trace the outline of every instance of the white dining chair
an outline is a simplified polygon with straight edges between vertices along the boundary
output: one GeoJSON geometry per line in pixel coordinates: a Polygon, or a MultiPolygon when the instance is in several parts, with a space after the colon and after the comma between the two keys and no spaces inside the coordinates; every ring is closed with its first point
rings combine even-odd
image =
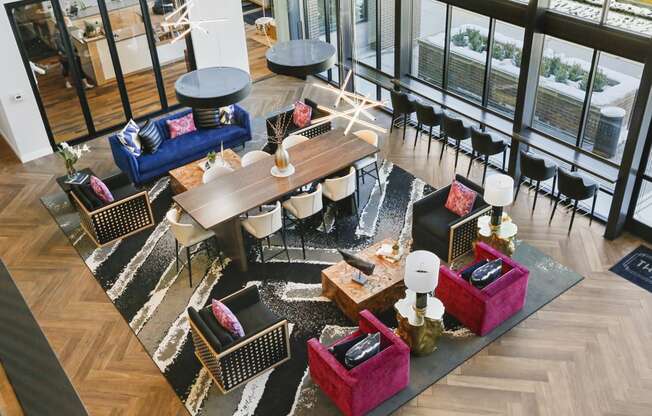
{"type": "Polygon", "coordinates": [[[259,150],[254,150],[245,154],[241,159],[241,166],[244,167],[250,165],[255,162],[266,158],[270,156],[270,154],[266,152],[259,150]]]}
{"type": "Polygon", "coordinates": [[[304,136],[298,135],[290,135],[283,140],[283,145],[286,150],[296,145],[304,142],[309,140],[309,138],[304,136]]]}
{"type": "Polygon", "coordinates": [[[335,210],[335,217],[334,224],[337,232],[337,218],[339,211],[339,202],[351,196],[354,204],[356,218],[358,215],[358,202],[356,198],[356,171],[354,167],[350,167],[349,173],[344,176],[336,178],[329,178],[324,181],[323,194],[326,199],[330,201],[335,210]]]}
{"type": "Polygon", "coordinates": [[[262,240],[267,238],[269,244],[269,237],[280,230],[281,232],[284,249],[273,255],[269,260],[285,252],[289,262],[290,260],[285,235],[282,218],[282,210],[281,203],[277,201],[272,210],[256,215],[250,215],[246,218],[241,220],[242,227],[252,236],[257,240],[257,244],[260,252],[262,263],[266,263],[263,252],[262,240]]]}
{"type": "Polygon", "coordinates": [[[214,165],[204,172],[202,179],[202,182],[205,184],[210,182],[220,177],[233,171],[230,167],[219,165],[214,165]]]}
{"type": "MultiPolygon", "coordinates": [[[[377,161],[378,161],[377,153],[371,156],[368,156],[355,162],[353,166],[356,170],[356,181],[358,202],[360,199],[360,178],[362,180],[363,185],[365,176],[369,176],[378,181],[379,186],[381,186],[380,177],[377,161]]],[[[377,148],[378,147],[379,139],[377,133],[371,130],[361,130],[354,132],[355,136],[364,141],[377,148]]]]}
{"type": "MultiPolygon", "coordinates": [[[[175,239],[176,271],[179,272],[179,258],[180,246],[185,246],[190,287],[192,287],[192,272],[191,259],[192,255],[197,253],[191,253],[191,249],[195,246],[215,236],[214,232],[210,230],[206,230],[197,223],[186,213],[180,213],[176,208],[172,208],[166,214],[166,218],[169,224],[175,239]]],[[[205,244],[201,249],[205,249],[210,258],[209,244],[205,244]]]]}
{"type": "Polygon", "coordinates": [[[305,220],[319,213],[322,213],[322,224],[324,224],[324,231],[326,228],[324,223],[323,212],[322,185],[318,184],[316,190],[310,193],[305,193],[298,195],[292,196],[282,204],[285,211],[285,218],[298,228],[300,235],[303,257],[306,258],[305,249],[305,220]],[[288,212],[292,217],[288,216],[288,212]]]}

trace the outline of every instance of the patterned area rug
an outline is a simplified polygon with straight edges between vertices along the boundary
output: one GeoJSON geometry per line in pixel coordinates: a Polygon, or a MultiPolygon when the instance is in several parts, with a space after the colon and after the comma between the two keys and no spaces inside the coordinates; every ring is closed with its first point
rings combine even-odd
{"type": "MultiPolygon", "coordinates": [[[[157,226],[99,250],[80,229],[78,216],[63,193],[46,197],[41,200],[65,233],[192,415],[307,415],[316,416],[338,414],[337,409],[310,380],[307,368],[306,340],[316,336],[329,343],[353,330],[353,324],[327,299],[321,296],[320,270],[340,260],[336,247],[358,250],[385,238],[398,238],[402,246],[410,244],[412,203],[433,189],[396,165],[385,161],[381,166],[382,188],[370,179],[361,187],[360,222],[353,216],[338,219],[339,239],[335,236],[331,212],[326,213],[326,230],[315,220],[306,236],[306,260],[302,258],[298,232],[288,229],[291,263],[283,255],[262,266],[254,250],[250,250],[250,271],[244,274],[229,264],[222,268],[216,259],[207,257],[204,250],[192,259],[194,288],[189,288],[186,269],[175,270],[174,238],[163,218],[172,203],[168,178],[163,178],[148,188],[157,226]],[[221,298],[251,283],[258,285],[263,301],[277,314],[290,321],[292,360],[266,373],[227,395],[222,395],[194,356],[186,310],[188,306],[203,307],[213,298],[221,298]]],[[[485,337],[476,337],[447,317],[445,323],[447,330],[438,350],[432,356],[412,359],[411,386],[375,410],[373,414],[389,414],[475,354],[495,339],[579,281],[581,277],[523,243],[516,254],[532,270],[527,304],[524,310],[485,337]]],[[[380,318],[388,325],[395,326],[394,314],[390,311],[380,318]]],[[[266,257],[279,248],[280,239],[273,239],[266,257]]]]}

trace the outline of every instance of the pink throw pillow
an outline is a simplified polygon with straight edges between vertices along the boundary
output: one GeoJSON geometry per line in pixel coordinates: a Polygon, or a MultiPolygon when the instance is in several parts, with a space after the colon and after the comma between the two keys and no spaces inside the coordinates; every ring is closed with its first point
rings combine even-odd
{"type": "Polygon", "coordinates": [[[476,192],[470,189],[458,181],[453,181],[451,185],[447,200],[445,204],[445,208],[461,217],[466,216],[472,209],[477,195],[476,192]]]}
{"type": "Polygon", "coordinates": [[[91,176],[90,181],[90,185],[93,191],[98,198],[105,203],[110,203],[114,201],[114,197],[108,188],[105,183],[95,176],[91,176]]]}
{"type": "Polygon", "coordinates": [[[168,127],[170,138],[173,139],[177,137],[197,130],[194,121],[193,115],[194,114],[190,113],[185,116],[175,119],[167,120],[166,123],[168,127]]]}
{"type": "Polygon", "coordinates": [[[298,100],[295,104],[293,114],[293,122],[296,126],[300,128],[304,128],[310,125],[312,112],[312,108],[308,105],[298,100]]]}
{"type": "Polygon", "coordinates": [[[217,300],[213,299],[211,305],[212,312],[218,323],[226,330],[234,336],[239,338],[244,336],[245,334],[241,324],[237,318],[229,308],[221,302],[217,300]]]}

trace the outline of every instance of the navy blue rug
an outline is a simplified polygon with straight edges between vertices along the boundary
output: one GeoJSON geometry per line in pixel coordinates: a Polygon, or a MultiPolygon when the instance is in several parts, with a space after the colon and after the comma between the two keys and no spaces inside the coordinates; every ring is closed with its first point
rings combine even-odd
{"type": "Polygon", "coordinates": [[[609,270],[644,289],[652,293],[652,249],[642,245],[636,249],[622,259],[609,270]]]}

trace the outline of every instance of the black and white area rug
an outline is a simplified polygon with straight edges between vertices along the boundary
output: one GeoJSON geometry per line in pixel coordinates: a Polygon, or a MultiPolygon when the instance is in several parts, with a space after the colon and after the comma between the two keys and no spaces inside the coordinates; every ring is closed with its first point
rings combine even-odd
{"type": "Polygon", "coordinates": [[[645,246],[641,245],[622,259],[609,270],[652,293],[652,249],[645,246]]]}
{"type": "MultiPolygon", "coordinates": [[[[339,414],[333,403],[311,382],[307,366],[306,341],[315,336],[328,344],[353,330],[354,325],[327,299],[321,296],[321,270],[338,261],[337,247],[358,250],[384,238],[396,238],[406,247],[411,239],[411,204],[433,189],[396,165],[384,161],[381,166],[382,188],[370,179],[361,187],[361,207],[359,223],[352,217],[338,219],[339,241],[332,229],[332,215],[326,214],[326,233],[317,219],[306,236],[307,259],[302,258],[298,232],[290,229],[288,233],[291,263],[282,255],[263,266],[254,251],[250,251],[251,270],[244,274],[228,263],[223,269],[215,258],[207,258],[204,250],[192,259],[194,287],[189,289],[186,269],[175,270],[174,237],[163,219],[172,202],[168,178],[163,178],[148,188],[157,226],[103,248],[96,248],[80,229],[78,216],[63,193],[45,197],[42,201],[151,356],[192,415],[302,415],[321,416],[339,414]],[[292,360],[262,375],[227,395],[220,393],[194,355],[186,310],[188,306],[203,307],[213,298],[221,298],[251,283],[258,285],[264,302],[277,314],[287,318],[290,323],[292,360]],[[197,278],[206,269],[203,279],[197,278]]],[[[580,276],[526,244],[520,244],[515,257],[531,270],[529,291],[526,307],[487,336],[478,338],[446,318],[447,331],[441,339],[438,350],[428,357],[412,358],[410,386],[375,410],[373,414],[389,414],[457,367],[504,333],[581,280],[580,276]]],[[[379,317],[390,326],[396,325],[391,311],[379,317]]],[[[277,249],[280,242],[272,239],[272,251],[277,249]]]]}

